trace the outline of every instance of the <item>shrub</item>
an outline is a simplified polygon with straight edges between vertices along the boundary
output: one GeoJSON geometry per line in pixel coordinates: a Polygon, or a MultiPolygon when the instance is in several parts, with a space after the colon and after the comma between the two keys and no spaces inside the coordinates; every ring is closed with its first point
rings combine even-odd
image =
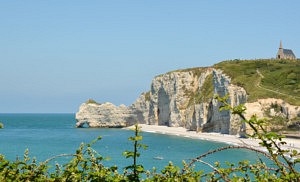
{"type": "Polygon", "coordinates": [[[145,99],[146,101],[150,101],[151,97],[151,92],[149,91],[150,92],[146,92],[145,95],[145,99]]]}
{"type": "Polygon", "coordinates": [[[96,100],[90,99],[88,99],[86,102],[86,104],[100,104],[95,101],[96,100]]]}

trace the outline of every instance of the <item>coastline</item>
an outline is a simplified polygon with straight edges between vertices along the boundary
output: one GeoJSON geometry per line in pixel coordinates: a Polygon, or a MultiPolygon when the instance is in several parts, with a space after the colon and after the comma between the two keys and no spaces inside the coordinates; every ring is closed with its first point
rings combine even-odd
{"type": "MultiPolygon", "coordinates": [[[[175,127],[161,126],[155,125],[139,124],[140,129],[144,132],[157,133],[169,135],[174,135],[182,137],[192,138],[195,139],[206,140],[216,142],[226,143],[230,145],[246,146],[261,150],[265,150],[264,148],[259,145],[259,140],[255,139],[247,138],[240,138],[239,136],[233,135],[224,134],[216,133],[200,133],[202,132],[197,133],[196,131],[189,131],[186,129],[182,127],[175,127]]],[[[281,147],[284,149],[292,149],[296,150],[300,153],[300,139],[286,138],[283,139],[287,144],[281,147]]],[[[135,127],[133,126],[129,126],[131,127],[127,127],[127,129],[132,129],[135,127]]]]}

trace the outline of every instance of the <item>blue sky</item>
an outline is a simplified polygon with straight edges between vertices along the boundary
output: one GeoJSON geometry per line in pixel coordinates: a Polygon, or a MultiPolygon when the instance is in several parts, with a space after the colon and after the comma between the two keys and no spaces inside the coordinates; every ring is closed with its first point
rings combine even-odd
{"type": "Polygon", "coordinates": [[[285,48],[291,48],[298,57],[300,53],[299,19],[300,15],[300,1],[296,0],[283,1],[279,0],[253,0],[249,1],[235,0],[209,0],[205,1],[193,0],[188,1],[180,0],[111,0],[107,1],[89,0],[50,0],[46,1],[36,0],[12,0],[6,1],[0,0],[0,104],[0,113],[51,113],[76,112],[81,103],[92,97],[99,102],[111,102],[117,105],[122,104],[130,105],[141,93],[149,90],[152,78],[156,75],[177,69],[210,66],[223,60],[238,59],[270,58],[275,56],[281,39],[285,48]]]}

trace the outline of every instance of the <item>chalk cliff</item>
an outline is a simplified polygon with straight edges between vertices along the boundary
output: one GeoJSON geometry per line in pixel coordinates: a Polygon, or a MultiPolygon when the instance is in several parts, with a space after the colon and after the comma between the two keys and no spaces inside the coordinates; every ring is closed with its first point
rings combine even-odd
{"type": "MultiPolygon", "coordinates": [[[[152,82],[150,91],[141,94],[139,98],[130,106],[116,106],[110,103],[96,104],[98,103],[85,103],[81,105],[76,117],[77,122],[76,127],[82,127],[86,125],[89,127],[122,127],[131,125],[135,123],[140,123],[152,125],[163,125],[173,127],[184,127],[190,130],[206,132],[216,132],[235,135],[248,130],[241,122],[238,116],[232,115],[230,111],[219,111],[220,103],[212,97],[216,94],[222,96],[229,95],[228,103],[234,106],[241,104],[245,104],[248,109],[245,117],[249,117],[253,114],[263,117],[279,116],[290,120],[300,116],[300,107],[291,105],[280,99],[259,99],[254,102],[247,103],[248,94],[244,88],[240,86],[232,84],[231,78],[220,69],[213,67],[207,68],[196,68],[174,71],[164,74],[155,77],[152,82]]],[[[233,61],[232,66],[236,66],[238,64],[233,61]]],[[[247,68],[245,74],[249,76],[247,68]]],[[[250,74],[257,74],[253,70],[250,74]]],[[[263,62],[257,62],[258,65],[263,62]]]]}

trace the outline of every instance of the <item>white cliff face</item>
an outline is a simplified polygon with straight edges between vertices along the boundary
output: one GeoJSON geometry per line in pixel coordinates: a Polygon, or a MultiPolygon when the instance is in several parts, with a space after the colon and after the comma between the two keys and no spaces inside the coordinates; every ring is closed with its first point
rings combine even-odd
{"type": "Polygon", "coordinates": [[[137,123],[142,124],[148,124],[149,112],[149,99],[150,95],[149,91],[148,93],[142,93],[140,97],[135,101],[135,103],[128,107],[129,113],[130,113],[130,117],[127,118],[127,125],[132,125],[137,123]]]}
{"type": "MultiPolygon", "coordinates": [[[[290,105],[281,100],[267,99],[263,99],[253,103],[247,103],[247,92],[241,87],[231,84],[231,79],[220,70],[209,68],[196,68],[191,69],[171,72],[155,77],[152,82],[150,91],[142,94],[131,106],[127,107],[123,105],[117,106],[110,103],[98,104],[93,103],[89,104],[85,103],[81,105],[79,111],[76,115],[77,127],[82,127],[85,123],[90,127],[122,127],[132,125],[136,123],[140,123],[152,125],[163,125],[173,127],[184,127],[190,130],[206,132],[215,132],[236,135],[246,130],[246,126],[242,124],[238,116],[232,115],[230,111],[219,111],[220,103],[214,99],[203,99],[207,92],[207,83],[213,87],[211,95],[217,94],[222,97],[229,94],[228,101],[232,107],[246,103],[247,110],[247,118],[251,115],[255,114],[259,117],[264,117],[264,112],[266,108],[270,108],[270,105],[278,104],[283,115],[290,119],[300,116],[300,107],[290,105]]],[[[270,110],[270,114],[279,114],[271,110],[270,110]]]]}
{"type": "Polygon", "coordinates": [[[212,73],[211,69],[207,69],[199,68],[198,70],[188,71],[180,71],[168,73],[157,77],[153,80],[151,86],[150,99],[149,116],[148,123],[154,125],[164,125],[172,127],[185,127],[189,129],[195,129],[204,122],[203,117],[201,110],[204,110],[201,108],[207,106],[204,104],[197,104],[191,101],[191,95],[196,94],[197,92],[202,86],[207,76],[212,73]]]}
{"type": "MultiPolygon", "coordinates": [[[[216,132],[220,133],[236,135],[242,130],[242,126],[239,117],[235,115],[232,115],[230,111],[226,110],[220,111],[219,109],[221,105],[216,99],[213,99],[210,104],[208,110],[207,119],[207,123],[203,126],[203,131],[208,132],[216,132]]],[[[224,97],[225,95],[229,95],[227,102],[233,107],[246,102],[247,96],[246,91],[241,87],[236,86],[231,84],[231,79],[224,74],[223,74],[221,70],[214,70],[213,73],[214,94],[218,94],[220,97],[224,97]]]]}

